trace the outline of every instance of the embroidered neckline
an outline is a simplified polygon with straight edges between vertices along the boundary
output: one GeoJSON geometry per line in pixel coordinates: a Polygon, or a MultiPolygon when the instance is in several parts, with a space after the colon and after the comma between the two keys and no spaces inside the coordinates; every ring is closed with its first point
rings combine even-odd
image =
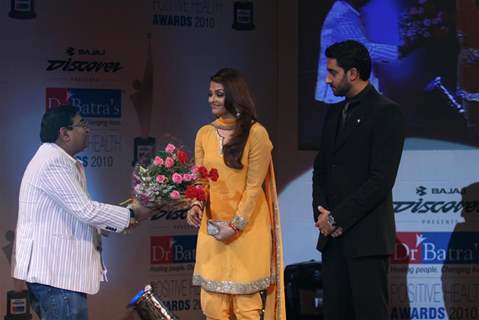
{"type": "Polygon", "coordinates": [[[223,155],[223,149],[225,137],[221,135],[219,130],[223,130],[230,131],[235,129],[236,127],[236,119],[228,118],[220,118],[222,117],[215,119],[211,124],[215,129],[219,147],[219,153],[222,157],[223,155]]]}
{"type": "Polygon", "coordinates": [[[218,130],[218,128],[215,128],[215,131],[218,142],[219,149],[219,153],[222,157],[223,156],[223,152],[224,138],[225,137],[221,136],[218,130]]]}

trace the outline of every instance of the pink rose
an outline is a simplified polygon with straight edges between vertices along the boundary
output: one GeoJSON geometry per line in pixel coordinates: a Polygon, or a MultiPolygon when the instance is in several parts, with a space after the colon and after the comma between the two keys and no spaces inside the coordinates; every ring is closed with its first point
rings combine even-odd
{"type": "Polygon", "coordinates": [[[194,178],[195,177],[191,174],[184,174],[183,176],[183,180],[187,182],[192,181],[194,178]]]}
{"type": "Polygon", "coordinates": [[[193,178],[193,179],[197,179],[198,177],[198,168],[195,164],[191,169],[191,174],[193,178]]]}
{"type": "Polygon", "coordinates": [[[157,156],[155,157],[153,162],[155,166],[162,166],[164,164],[164,160],[161,157],[157,156]]]}
{"type": "Polygon", "coordinates": [[[173,154],[173,153],[176,148],[173,144],[169,144],[165,147],[165,151],[171,154],[173,154]]]}
{"type": "Polygon", "coordinates": [[[181,175],[177,173],[173,173],[172,178],[173,182],[177,184],[180,184],[183,180],[183,179],[182,175],[181,175]]]}
{"type": "Polygon", "coordinates": [[[169,195],[170,199],[171,199],[175,200],[180,198],[180,193],[177,191],[176,190],[172,191],[169,195]]]}
{"type": "Polygon", "coordinates": [[[165,161],[165,166],[166,168],[170,168],[173,167],[175,162],[173,158],[169,157],[167,157],[165,161]]]}
{"type": "Polygon", "coordinates": [[[162,175],[158,175],[156,178],[156,181],[161,184],[165,182],[166,180],[166,176],[162,175]]]}

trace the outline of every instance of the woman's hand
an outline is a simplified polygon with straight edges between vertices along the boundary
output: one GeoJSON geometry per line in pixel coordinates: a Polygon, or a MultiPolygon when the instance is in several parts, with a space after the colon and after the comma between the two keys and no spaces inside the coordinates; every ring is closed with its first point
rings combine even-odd
{"type": "Polygon", "coordinates": [[[193,226],[198,228],[200,225],[203,213],[203,211],[200,207],[199,205],[193,205],[188,211],[187,213],[186,220],[189,225],[193,226]]]}
{"type": "Polygon", "coordinates": [[[232,237],[236,232],[235,231],[232,227],[227,224],[218,224],[219,232],[213,236],[218,240],[223,241],[228,239],[232,237]]]}

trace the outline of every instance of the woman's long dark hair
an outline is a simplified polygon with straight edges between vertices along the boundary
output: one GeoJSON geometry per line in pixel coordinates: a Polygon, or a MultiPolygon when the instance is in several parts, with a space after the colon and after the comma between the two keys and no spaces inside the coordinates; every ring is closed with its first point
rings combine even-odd
{"type": "Polygon", "coordinates": [[[254,100],[247,83],[245,79],[237,70],[229,68],[223,68],[210,78],[211,81],[223,85],[225,94],[225,101],[224,105],[227,111],[236,117],[236,125],[231,138],[228,143],[223,145],[223,151],[224,161],[227,166],[236,169],[242,169],[243,167],[241,160],[251,126],[256,120],[256,110],[254,100]]]}

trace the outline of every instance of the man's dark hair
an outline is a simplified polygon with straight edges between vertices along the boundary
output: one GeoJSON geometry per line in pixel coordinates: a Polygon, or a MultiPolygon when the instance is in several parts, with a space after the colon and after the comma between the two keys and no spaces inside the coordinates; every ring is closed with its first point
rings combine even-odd
{"type": "Polygon", "coordinates": [[[55,107],[45,112],[42,118],[41,125],[40,138],[42,143],[49,142],[54,142],[58,139],[59,133],[60,128],[64,127],[68,127],[73,125],[73,119],[78,112],[78,109],[72,106],[68,105],[61,106],[55,107]]]}
{"type": "Polygon", "coordinates": [[[368,51],[366,47],[361,43],[357,41],[351,40],[345,40],[347,41],[337,42],[330,46],[326,49],[325,54],[327,58],[336,59],[338,66],[342,68],[346,72],[352,68],[356,68],[359,73],[359,77],[363,80],[368,80],[370,76],[371,70],[371,59],[368,51]]]}

